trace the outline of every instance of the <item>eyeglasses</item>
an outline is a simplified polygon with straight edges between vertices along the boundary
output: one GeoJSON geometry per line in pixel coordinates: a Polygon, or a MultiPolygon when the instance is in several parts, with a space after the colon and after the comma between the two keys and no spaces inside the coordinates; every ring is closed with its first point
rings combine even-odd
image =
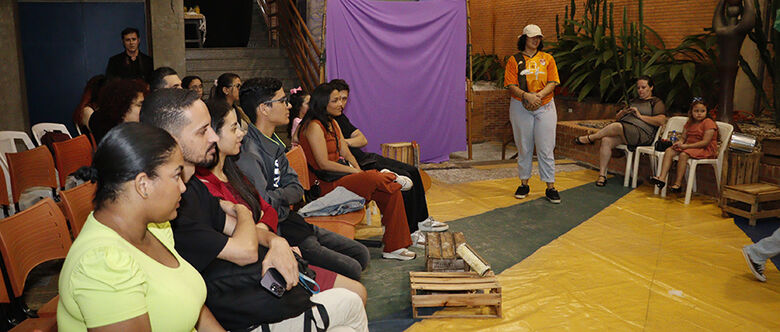
{"type": "Polygon", "coordinates": [[[236,87],[236,89],[240,89],[241,87],[241,83],[237,84],[228,86],[229,87],[236,87]]]}
{"type": "Polygon", "coordinates": [[[290,103],[289,102],[289,97],[287,96],[281,98],[267,101],[262,104],[272,104],[275,102],[281,102],[284,104],[290,103]]]}

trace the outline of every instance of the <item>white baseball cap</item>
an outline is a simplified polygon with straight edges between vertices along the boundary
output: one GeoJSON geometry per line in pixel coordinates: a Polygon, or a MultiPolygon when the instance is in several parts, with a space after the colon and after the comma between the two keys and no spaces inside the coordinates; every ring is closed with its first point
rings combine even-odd
{"type": "Polygon", "coordinates": [[[524,35],[528,36],[529,37],[543,36],[542,32],[539,26],[532,24],[528,24],[530,25],[525,26],[522,34],[517,37],[519,38],[524,35]]]}

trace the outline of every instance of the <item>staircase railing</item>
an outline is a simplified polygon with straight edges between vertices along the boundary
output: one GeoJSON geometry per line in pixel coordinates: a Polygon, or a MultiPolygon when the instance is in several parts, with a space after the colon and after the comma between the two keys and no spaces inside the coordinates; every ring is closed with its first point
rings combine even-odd
{"type": "Polygon", "coordinates": [[[260,8],[269,30],[269,41],[273,43],[277,42],[286,49],[288,56],[303,87],[310,92],[324,80],[324,70],[322,58],[322,53],[300,14],[293,0],[256,0],[260,8]]]}

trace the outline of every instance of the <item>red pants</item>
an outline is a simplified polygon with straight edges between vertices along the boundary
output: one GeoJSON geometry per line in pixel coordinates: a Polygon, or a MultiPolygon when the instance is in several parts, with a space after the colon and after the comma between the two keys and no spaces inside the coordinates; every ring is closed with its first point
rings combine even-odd
{"type": "Polygon", "coordinates": [[[411,245],[410,233],[407,221],[400,184],[393,182],[395,176],[391,173],[380,173],[374,169],[359,173],[347,175],[332,183],[320,182],[321,194],[325,195],[336,187],[341,186],[366,199],[366,201],[374,200],[377,204],[382,215],[381,223],[385,226],[385,231],[383,236],[384,252],[391,252],[401,248],[405,248],[411,245]]]}

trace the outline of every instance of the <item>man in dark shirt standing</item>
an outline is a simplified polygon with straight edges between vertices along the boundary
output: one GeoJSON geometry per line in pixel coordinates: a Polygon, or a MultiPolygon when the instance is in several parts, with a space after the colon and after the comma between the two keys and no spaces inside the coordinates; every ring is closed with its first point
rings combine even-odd
{"type": "Polygon", "coordinates": [[[106,75],[109,79],[114,78],[137,79],[147,80],[153,70],[153,61],[151,57],[140,52],[139,48],[140,40],[139,31],[135,28],[128,27],[121,32],[121,37],[124,48],[124,51],[110,58],[106,70],[106,75]]]}

